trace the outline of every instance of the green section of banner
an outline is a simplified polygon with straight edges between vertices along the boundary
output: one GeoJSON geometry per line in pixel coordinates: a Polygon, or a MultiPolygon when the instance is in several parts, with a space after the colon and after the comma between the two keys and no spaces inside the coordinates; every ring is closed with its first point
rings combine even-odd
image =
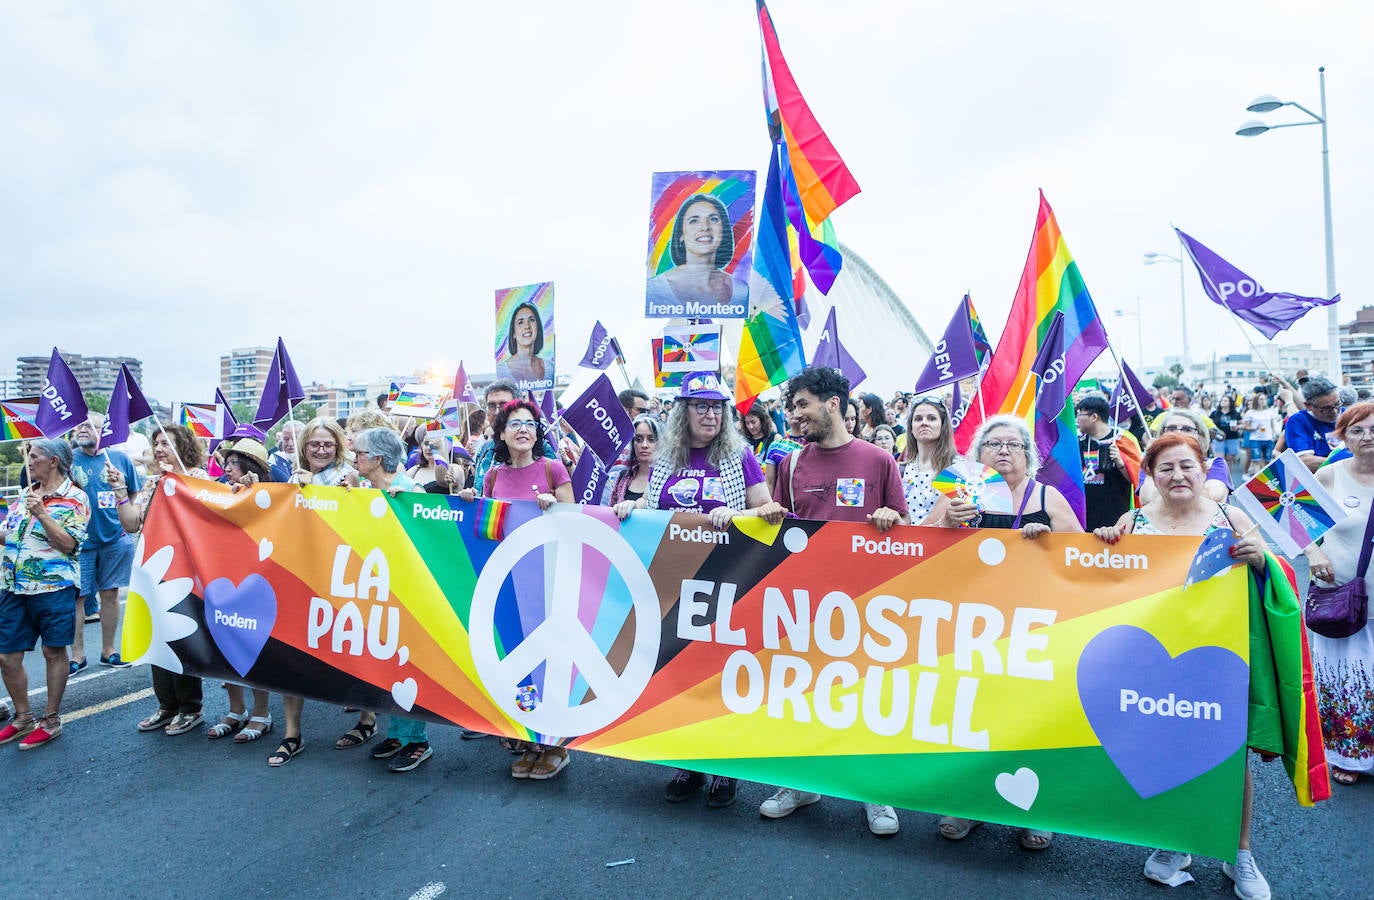
{"type": "MultiPolygon", "coordinates": [[[[468,628],[472,594],[476,581],[476,572],[460,538],[448,532],[435,529],[430,522],[412,516],[401,504],[421,505],[437,511],[450,511],[450,506],[446,499],[438,495],[407,493],[399,497],[389,497],[388,501],[396,512],[396,516],[418,554],[424,559],[430,572],[464,627],[468,628]]],[[[455,523],[454,528],[473,528],[470,522],[455,523]]]]}
{"type": "Polygon", "coordinates": [[[1168,833],[1177,836],[1176,849],[1233,862],[1238,841],[1245,760],[1242,749],[1210,771],[1178,787],[1142,801],[1100,747],[1009,752],[850,756],[776,757],[744,759],[672,760],[673,766],[766,783],[770,780],[832,796],[846,796],[944,815],[954,815],[1019,827],[1042,828],[1129,843],[1150,843],[1150,835],[1168,833]],[[874,772],[882,772],[882,793],[860,797],[855,786],[874,783],[874,772]],[[1034,800],[1025,812],[999,794],[999,775],[1007,795],[1025,801],[1034,800]],[[1220,798],[1235,798],[1235,802],[1217,810],[1220,798]],[[1212,811],[1209,821],[1197,813],[1203,807],[1212,811]]]}

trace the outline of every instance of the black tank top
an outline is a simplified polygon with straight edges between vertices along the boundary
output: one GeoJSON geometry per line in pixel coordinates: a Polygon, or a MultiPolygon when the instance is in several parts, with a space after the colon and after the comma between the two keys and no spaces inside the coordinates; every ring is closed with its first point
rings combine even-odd
{"type": "Polygon", "coordinates": [[[1011,529],[1033,523],[1043,524],[1051,527],[1051,522],[1045,507],[1045,484],[1040,484],[1039,499],[1041,508],[1035,512],[1023,513],[1020,517],[1020,526],[1015,525],[1017,516],[1013,514],[993,513],[984,513],[977,527],[986,528],[1011,529]]]}

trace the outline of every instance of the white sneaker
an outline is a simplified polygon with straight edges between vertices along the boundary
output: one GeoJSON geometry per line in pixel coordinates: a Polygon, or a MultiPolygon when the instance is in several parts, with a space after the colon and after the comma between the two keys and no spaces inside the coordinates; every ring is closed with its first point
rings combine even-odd
{"type": "Polygon", "coordinates": [[[1156,849],[1151,853],[1144,866],[1144,874],[1147,878],[1163,884],[1176,886],[1175,877],[1190,866],[1193,858],[1188,854],[1180,852],[1161,849],[1156,849]]]}
{"type": "Polygon", "coordinates": [[[869,830],[875,835],[889,835],[897,833],[899,829],[899,822],[897,814],[892,806],[868,803],[864,804],[869,830]]]}
{"type": "Polygon", "coordinates": [[[821,798],[820,793],[804,792],[787,788],[781,788],[773,796],[763,802],[759,809],[761,815],[770,818],[780,818],[788,816],[800,807],[818,802],[821,798]]]}
{"type": "Polygon", "coordinates": [[[1238,851],[1236,864],[1223,863],[1222,867],[1223,873],[1234,881],[1234,893],[1243,900],[1270,900],[1271,894],[1268,882],[1260,872],[1250,851],[1242,849],[1238,851]]]}

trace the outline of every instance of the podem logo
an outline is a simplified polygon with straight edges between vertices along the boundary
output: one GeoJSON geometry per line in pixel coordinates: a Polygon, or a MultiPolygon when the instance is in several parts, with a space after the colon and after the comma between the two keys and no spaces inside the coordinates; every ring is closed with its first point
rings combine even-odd
{"type": "MultiPolygon", "coordinates": [[[[627,711],[645,690],[654,671],[660,640],[660,609],[657,593],[645,567],[629,544],[608,526],[586,515],[554,512],[521,525],[502,540],[483,567],[475,585],[469,623],[470,645],[477,672],[489,697],[516,722],[542,734],[569,739],[608,726],[627,711]],[[635,638],[629,660],[618,674],[577,617],[583,584],[582,560],[585,547],[605,556],[628,590],[634,614],[635,638]],[[545,597],[546,618],[502,657],[497,651],[494,620],[498,593],[516,564],[541,546],[556,576],[545,581],[553,595],[545,597]],[[570,703],[575,671],[586,681],[595,697],[576,706],[570,703]],[[523,681],[542,664],[545,679],[535,702],[523,681]]],[[[591,587],[598,596],[606,593],[608,578],[591,587]]]]}

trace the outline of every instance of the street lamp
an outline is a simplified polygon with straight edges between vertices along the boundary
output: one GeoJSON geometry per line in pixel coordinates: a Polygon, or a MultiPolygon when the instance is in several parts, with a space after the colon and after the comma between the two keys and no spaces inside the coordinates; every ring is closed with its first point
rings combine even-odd
{"type": "Polygon", "coordinates": [[[1179,267],[1180,279],[1180,299],[1182,334],[1182,364],[1184,371],[1183,381],[1186,385],[1191,376],[1191,361],[1189,351],[1186,312],[1186,296],[1185,267],[1182,259],[1167,253],[1148,251],[1143,254],[1144,264],[1149,265],[1155,265],[1164,262],[1176,263],[1179,267]]]}
{"type": "MultiPolygon", "coordinates": [[[[1270,125],[1258,120],[1247,121],[1235,132],[1238,136],[1253,137],[1274,129],[1316,124],[1321,126],[1321,140],[1327,297],[1336,296],[1328,138],[1328,122],[1326,100],[1324,67],[1319,67],[1320,115],[1294,101],[1284,101],[1272,95],[1260,95],[1246,107],[1247,111],[1260,114],[1272,112],[1284,106],[1292,106],[1309,116],[1310,120],[1270,125]]],[[[1328,367],[1334,383],[1340,386],[1342,379],[1337,304],[1331,304],[1327,309],[1328,350],[1329,358],[1328,367]]]]}
{"type": "Polygon", "coordinates": [[[1137,322],[1137,354],[1136,361],[1138,367],[1144,364],[1143,355],[1143,336],[1142,317],[1140,311],[1140,298],[1137,296],[1134,311],[1128,309],[1118,308],[1113,310],[1113,315],[1119,318],[1127,316],[1132,316],[1136,318],[1137,322]]]}

